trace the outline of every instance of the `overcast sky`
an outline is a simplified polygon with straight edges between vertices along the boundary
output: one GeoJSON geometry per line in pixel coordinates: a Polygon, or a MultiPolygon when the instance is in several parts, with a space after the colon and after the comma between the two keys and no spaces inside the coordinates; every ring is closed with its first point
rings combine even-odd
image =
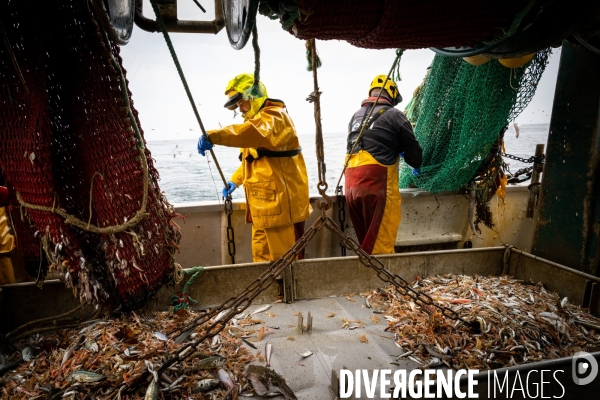
{"type": "MultiPolygon", "coordinates": [[[[200,130],[173,61],[161,33],[148,33],[135,26],[129,43],[120,49],[132,93],[134,104],[139,113],[146,140],[166,140],[198,138],[200,130]]],[[[230,46],[225,28],[216,35],[169,33],[206,130],[243,121],[239,115],[234,119],[233,112],[222,107],[226,99],[224,92],[227,82],[237,74],[254,71],[254,54],[250,40],[243,50],[235,50],[230,46]]],[[[317,71],[321,93],[322,128],[324,132],[346,132],[348,120],[366,96],[371,79],[378,74],[387,74],[395,58],[395,49],[377,50],[356,48],[343,41],[317,41],[317,49],[323,64],[317,71]]],[[[315,132],[314,107],[304,99],[313,91],[312,73],[306,70],[305,41],[297,39],[282,29],[280,23],[259,15],[257,22],[261,60],[260,76],[267,89],[270,97],[284,100],[300,135],[309,135],[315,132]]],[[[549,123],[561,49],[554,50],[532,102],[517,119],[517,123],[549,123]]],[[[404,99],[399,108],[403,110],[415,89],[422,81],[435,54],[429,49],[407,50],[402,57],[400,91],[404,99]]],[[[209,20],[214,18],[213,2],[201,1],[208,13],[203,14],[192,0],[179,0],[179,20],[209,20]]],[[[155,19],[149,0],[144,1],[144,13],[146,17],[155,19]]]]}

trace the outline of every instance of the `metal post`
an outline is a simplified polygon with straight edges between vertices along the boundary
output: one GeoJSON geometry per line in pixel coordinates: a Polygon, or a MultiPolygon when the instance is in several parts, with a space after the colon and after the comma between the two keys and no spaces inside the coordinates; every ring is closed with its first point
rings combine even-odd
{"type": "Polygon", "coordinates": [[[539,256],[596,276],[600,271],[600,89],[600,57],[582,46],[564,40],[562,45],[561,56],[550,125],[550,132],[546,146],[546,156],[535,221],[535,230],[532,246],[532,252],[539,256]]]}
{"type": "Polygon", "coordinates": [[[541,183],[540,180],[540,175],[543,170],[543,165],[542,156],[544,155],[545,145],[543,144],[537,144],[536,146],[535,157],[536,161],[534,162],[531,180],[531,184],[529,186],[529,192],[530,190],[529,198],[526,215],[527,218],[531,219],[533,218],[535,209],[537,205],[541,183]]]}

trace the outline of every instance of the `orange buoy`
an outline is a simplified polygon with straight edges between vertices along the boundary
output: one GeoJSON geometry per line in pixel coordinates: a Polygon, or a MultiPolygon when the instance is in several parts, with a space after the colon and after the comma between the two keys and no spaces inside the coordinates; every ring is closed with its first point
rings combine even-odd
{"type": "Polygon", "coordinates": [[[464,60],[470,64],[476,66],[482,65],[490,61],[490,58],[482,55],[474,55],[476,56],[463,57],[463,61],[464,60]]]}
{"type": "Polygon", "coordinates": [[[499,59],[499,62],[504,66],[508,68],[517,68],[522,66],[531,61],[535,54],[536,53],[532,53],[521,57],[511,58],[499,59]]]}

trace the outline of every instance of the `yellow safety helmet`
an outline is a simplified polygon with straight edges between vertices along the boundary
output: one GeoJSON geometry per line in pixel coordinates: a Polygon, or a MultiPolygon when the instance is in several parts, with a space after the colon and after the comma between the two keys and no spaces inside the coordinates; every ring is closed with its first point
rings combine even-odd
{"type": "Polygon", "coordinates": [[[254,82],[254,78],[253,74],[246,73],[242,73],[230,80],[225,90],[225,94],[228,96],[228,100],[223,107],[233,110],[237,108],[237,102],[243,98],[249,101],[251,105],[251,109],[246,113],[241,115],[246,119],[253,118],[260,109],[268,97],[267,90],[263,83],[259,81],[259,86],[263,96],[259,97],[254,97],[248,93],[254,82]]]}
{"type": "Polygon", "coordinates": [[[383,88],[389,95],[393,105],[397,105],[402,101],[402,97],[399,92],[396,83],[392,79],[388,79],[386,83],[387,75],[378,75],[372,80],[369,91],[369,97],[373,89],[378,88],[383,88]],[[385,81],[385,86],[383,85],[385,81]]]}

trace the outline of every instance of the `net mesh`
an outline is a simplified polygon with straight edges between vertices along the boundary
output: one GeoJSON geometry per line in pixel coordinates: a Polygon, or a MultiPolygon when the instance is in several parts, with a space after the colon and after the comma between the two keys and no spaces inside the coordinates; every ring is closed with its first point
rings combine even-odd
{"type": "Polygon", "coordinates": [[[283,29],[288,30],[300,39],[344,40],[357,47],[377,49],[386,48],[396,48],[411,49],[433,47],[468,46],[502,37],[509,28],[516,15],[527,6],[528,2],[520,0],[491,1],[467,0],[460,1],[416,0],[342,0],[298,0],[297,9],[289,4],[282,8],[268,7],[266,3],[260,12],[268,16],[279,15],[283,29]]]}
{"type": "Polygon", "coordinates": [[[474,66],[459,58],[436,55],[422,86],[415,91],[415,96],[407,108],[407,116],[414,125],[415,134],[423,149],[423,164],[419,175],[415,177],[407,164],[401,163],[400,188],[417,187],[433,193],[457,190],[473,179],[502,130],[510,121],[514,120],[530,101],[534,94],[549,57],[551,51],[547,49],[537,53],[529,63],[519,68],[506,68],[494,59],[482,65],[474,66]]]}
{"type": "Polygon", "coordinates": [[[19,247],[24,254],[27,271],[36,279],[42,275],[40,253],[47,259],[50,269],[57,269],[69,288],[85,302],[102,304],[111,308],[135,309],[170,279],[174,263],[173,256],[181,235],[172,219],[177,215],[161,193],[158,185],[159,175],[154,167],[141,130],[136,134],[135,128],[140,126],[137,112],[133,107],[118,48],[102,34],[86,1],[9,1],[0,14],[5,46],[0,45],[0,83],[2,87],[0,102],[0,163],[6,179],[27,206],[22,206],[13,195],[11,203],[19,247]],[[111,227],[136,220],[136,215],[146,201],[145,217],[120,232],[111,227]],[[57,209],[88,223],[82,227],[72,224],[56,213],[57,209]],[[105,232],[95,233],[93,227],[104,228],[105,232]]]}

